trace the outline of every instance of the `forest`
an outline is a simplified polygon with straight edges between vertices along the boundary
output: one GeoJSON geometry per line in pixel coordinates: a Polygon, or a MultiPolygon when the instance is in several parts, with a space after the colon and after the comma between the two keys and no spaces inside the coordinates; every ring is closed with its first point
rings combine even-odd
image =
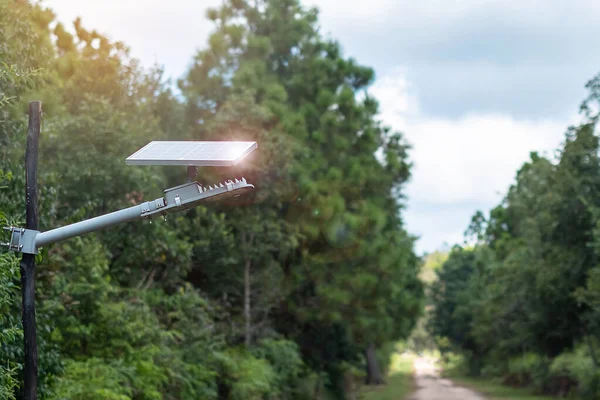
{"type": "MultiPolygon", "coordinates": [[[[124,159],[151,140],[254,140],[260,148],[237,167],[200,169],[197,179],[205,185],[244,176],[257,190],[236,202],[200,207],[150,223],[134,222],[48,246],[36,258],[36,311],[38,354],[38,399],[338,399],[351,398],[359,385],[382,382],[395,342],[407,337],[423,311],[425,287],[418,277],[422,259],[414,251],[415,237],[407,232],[403,219],[404,186],[411,174],[410,147],[403,136],[378,120],[378,101],[367,91],[375,76],[372,69],[344,56],[339,43],[319,33],[318,10],[304,7],[296,0],[227,0],[219,8],[207,10],[203,23],[213,26],[208,43],[201,43],[184,76],[176,82],[165,79],[162,67],[146,68],[131,56],[127,45],[104,36],[81,20],[61,21],[43,4],[12,0],[0,2],[0,226],[23,226],[25,218],[25,175],[23,166],[29,101],[41,100],[43,112],[39,156],[39,222],[42,231],[110,212],[161,196],[162,190],[185,182],[185,171],[174,168],[125,166],[124,159]]],[[[23,353],[19,257],[2,249],[0,256],[0,399],[22,399],[23,353]]]]}
{"type": "MultiPolygon", "coordinates": [[[[185,168],[126,166],[125,158],[152,140],[252,140],[259,148],[235,168],[199,168],[197,180],[206,185],[244,176],[256,189],[235,201],[205,205],[161,219],[128,223],[44,247],[36,259],[36,315],[38,355],[38,398],[46,400],[190,400],[356,400],[362,387],[384,384],[398,343],[413,350],[436,349],[446,365],[457,365],[465,374],[557,397],[588,400],[600,399],[600,140],[595,128],[600,116],[600,74],[587,83],[578,124],[566,128],[563,142],[553,155],[532,151],[496,208],[478,211],[465,224],[465,242],[444,253],[416,254],[416,237],[406,228],[406,187],[414,167],[407,138],[381,121],[378,100],[368,91],[375,80],[374,70],[345,55],[339,42],[321,33],[318,10],[295,0],[225,0],[219,8],[207,9],[202,23],[213,27],[207,42],[200,44],[184,75],[177,82],[165,77],[164,66],[146,67],[133,57],[126,43],[110,39],[81,20],[63,21],[41,2],[0,0],[0,227],[25,225],[25,151],[29,101],[41,100],[43,110],[38,173],[40,230],[44,231],[158,198],[164,189],[186,182],[185,168]]],[[[19,255],[2,249],[0,253],[0,399],[22,400],[24,360],[19,255]]],[[[0,231],[0,243],[9,235],[0,231]]]]}
{"type": "Polygon", "coordinates": [[[600,399],[599,339],[600,335],[600,177],[599,139],[596,130],[600,107],[600,74],[589,81],[586,86],[588,93],[581,106],[581,124],[567,128],[562,145],[552,156],[532,152],[528,161],[522,165],[502,202],[488,212],[475,212],[465,234],[475,246],[455,246],[437,273],[430,290],[430,308],[426,318],[429,331],[448,360],[455,354],[462,355],[469,375],[498,379],[505,384],[531,388],[540,393],[579,399],[600,399]]]}

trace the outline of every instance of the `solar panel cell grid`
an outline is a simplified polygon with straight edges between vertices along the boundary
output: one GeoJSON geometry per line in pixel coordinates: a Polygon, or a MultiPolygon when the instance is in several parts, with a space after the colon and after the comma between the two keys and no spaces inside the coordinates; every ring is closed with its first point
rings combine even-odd
{"type": "Polygon", "coordinates": [[[232,166],[238,163],[257,147],[256,142],[210,141],[153,141],[148,144],[127,158],[126,165],[175,165],[198,166],[232,166]]]}

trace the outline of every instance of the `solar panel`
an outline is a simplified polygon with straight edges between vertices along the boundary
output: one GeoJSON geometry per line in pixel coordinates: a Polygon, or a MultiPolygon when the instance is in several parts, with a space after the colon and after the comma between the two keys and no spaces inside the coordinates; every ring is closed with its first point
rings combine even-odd
{"type": "Polygon", "coordinates": [[[195,166],[232,166],[237,164],[250,153],[257,148],[257,143],[249,141],[152,141],[142,148],[130,156],[125,161],[127,165],[172,165],[195,166]]]}

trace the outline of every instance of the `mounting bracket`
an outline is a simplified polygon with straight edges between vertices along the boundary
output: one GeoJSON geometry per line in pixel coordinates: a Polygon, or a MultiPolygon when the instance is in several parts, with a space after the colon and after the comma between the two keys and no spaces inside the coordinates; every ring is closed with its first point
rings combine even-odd
{"type": "Polygon", "coordinates": [[[38,253],[36,245],[36,237],[40,232],[36,230],[33,230],[15,227],[5,227],[2,229],[9,231],[11,234],[10,241],[7,243],[0,243],[0,245],[7,246],[10,251],[27,253],[30,254],[36,254],[38,253]]]}

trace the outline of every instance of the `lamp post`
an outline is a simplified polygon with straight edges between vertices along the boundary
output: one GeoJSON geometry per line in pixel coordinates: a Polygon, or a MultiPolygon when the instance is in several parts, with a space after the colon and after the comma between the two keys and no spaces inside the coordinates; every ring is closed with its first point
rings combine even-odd
{"type": "Polygon", "coordinates": [[[234,166],[257,148],[256,142],[200,141],[152,141],[126,159],[126,165],[160,165],[187,166],[187,182],[177,187],[166,189],[163,196],[151,201],[79,222],[42,232],[38,231],[37,200],[37,158],[41,116],[41,102],[35,101],[29,103],[29,124],[25,162],[26,166],[26,228],[12,227],[3,227],[10,232],[9,242],[0,244],[8,247],[10,251],[24,253],[21,263],[22,309],[25,360],[24,367],[24,400],[33,400],[37,399],[37,344],[36,340],[34,287],[35,269],[35,257],[40,247],[122,223],[144,218],[150,218],[192,208],[204,203],[219,201],[231,197],[236,197],[255,188],[243,178],[230,180],[214,185],[206,186],[194,181],[198,166],[234,166]]]}
{"type": "Polygon", "coordinates": [[[144,218],[149,218],[174,212],[186,210],[207,202],[213,202],[240,195],[244,192],[251,190],[255,187],[247,182],[244,177],[240,180],[236,179],[205,187],[195,181],[186,183],[176,187],[165,190],[163,197],[134,206],[47,231],[41,232],[35,229],[12,227],[5,227],[11,234],[9,243],[3,243],[12,251],[32,255],[37,254],[40,247],[122,223],[144,218]]]}

